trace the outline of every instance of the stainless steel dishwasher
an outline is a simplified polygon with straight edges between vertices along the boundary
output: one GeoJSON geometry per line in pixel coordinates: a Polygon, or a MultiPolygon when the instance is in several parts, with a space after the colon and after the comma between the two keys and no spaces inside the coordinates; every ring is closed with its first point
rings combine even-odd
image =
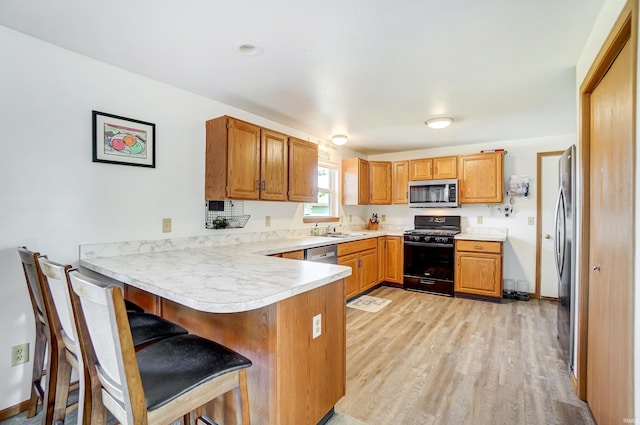
{"type": "Polygon", "coordinates": [[[333,264],[337,264],[337,245],[333,244],[334,245],[320,246],[322,247],[309,248],[305,250],[305,260],[309,261],[327,263],[333,264]]]}

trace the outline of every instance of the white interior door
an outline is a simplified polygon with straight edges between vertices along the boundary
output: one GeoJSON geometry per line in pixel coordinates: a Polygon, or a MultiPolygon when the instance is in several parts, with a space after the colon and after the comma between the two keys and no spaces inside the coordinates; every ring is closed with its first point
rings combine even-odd
{"type": "Polygon", "coordinates": [[[555,241],[555,213],[556,203],[559,187],[559,162],[560,154],[556,155],[549,155],[541,157],[541,174],[539,177],[539,184],[541,184],[541,215],[539,218],[541,226],[540,245],[540,297],[558,298],[558,278],[556,269],[554,249],[555,241]]]}

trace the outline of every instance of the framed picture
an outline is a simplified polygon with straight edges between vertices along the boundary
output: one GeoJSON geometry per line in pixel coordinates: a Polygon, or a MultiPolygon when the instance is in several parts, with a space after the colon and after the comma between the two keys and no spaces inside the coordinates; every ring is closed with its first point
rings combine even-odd
{"type": "Polygon", "coordinates": [[[99,162],[155,168],[155,153],[156,149],[155,138],[155,124],[132,119],[92,110],[93,122],[93,162],[99,162]]]}

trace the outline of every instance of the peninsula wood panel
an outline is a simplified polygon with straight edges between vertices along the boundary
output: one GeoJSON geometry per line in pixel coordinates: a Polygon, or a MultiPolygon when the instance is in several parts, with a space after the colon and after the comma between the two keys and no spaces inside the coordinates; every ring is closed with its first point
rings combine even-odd
{"type": "MultiPolygon", "coordinates": [[[[211,339],[237,351],[249,358],[254,363],[247,371],[247,376],[252,424],[297,425],[315,425],[345,393],[346,360],[345,347],[345,320],[344,281],[341,279],[332,283],[261,308],[245,312],[220,314],[201,312],[161,298],[163,317],[178,323],[192,333],[211,339]],[[318,314],[322,314],[322,336],[312,339],[312,317],[318,314]]],[[[233,407],[233,397],[229,393],[223,403],[211,403],[204,410],[225,424],[236,425],[233,407]]]]}

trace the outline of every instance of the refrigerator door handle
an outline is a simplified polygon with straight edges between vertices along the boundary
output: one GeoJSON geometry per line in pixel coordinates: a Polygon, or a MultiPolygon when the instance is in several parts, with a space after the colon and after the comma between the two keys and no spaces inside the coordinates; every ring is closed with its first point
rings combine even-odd
{"type": "Polygon", "coordinates": [[[554,251],[557,274],[559,279],[562,280],[564,253],[564,248],[566,233],[564,219],[565,221],[565,197],[563,188],[560,187],[556,204],[555,219],[555,236],[554,251]]]}

